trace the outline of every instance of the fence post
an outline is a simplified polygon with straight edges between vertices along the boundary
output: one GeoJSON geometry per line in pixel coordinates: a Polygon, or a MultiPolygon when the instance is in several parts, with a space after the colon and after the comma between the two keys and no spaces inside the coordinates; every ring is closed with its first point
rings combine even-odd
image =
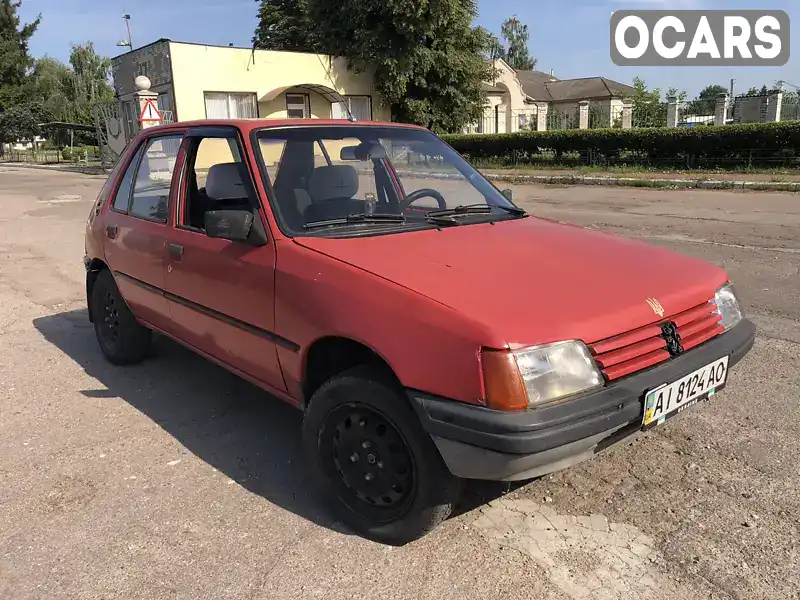
{"type": "Polygon", "coordinates": [[[714,118],[714,126],[725,125],[728,111],[729,97],[727,94],[719,94],[716,99],[714,118]]]}
{"type": "Polygon", "coordinates": [[[678,121],[678,104],[676,96],[669,96],[667,99],[667,127],[677,127],[678,121]]]}
{"type": "Polygon", "coordinates": [[[514,131],[513,124],[510,128],[507,126],[509,121],[507,114],[506,106],[503,104],[499,104],[495,109],[495,133],[509,133],[514,131]]]}
{"type": "Polygon", "coordinates": [[[547,102],[541,102],[537,104],[537,122],[536,131],[546,131],[548,127],[548,114],[549,106],[547,102]]]}
{"type": "MultiPolygon", "coordinates": [[[[134,94],[135,98],[135,104],[137,108],[137,119],[145,108],[147,103],[150,102],[157,106],[158,93],[150,91],[151,83],[150,79],[146,76],[140,75],[135,78],[135,85],[137,90],[134,94]]],[[[150,127],[161,124],[158,122],[151,122],[145,121],[140,123],[140,127],[144,129],[150,127]]]]}
{"type": "MultiPolygon", "coordinates": [[[[628,129],[632,128],[633,123],[632,119],[633,101],[632,99],[623,99],[622,104],[621,127],[624,129],[628,129]]],[[[612,123],[613,126],[613,120],[612,123]]]]}
{"type": "Polygon", "coordinates": [[[780,122],[781,118],[781,112],[783,97],[783,92],[777,91],[769,94],[769,95],[766,99],[767,104],[765,118],[765,122],[780,122]]]}
{"type": "Polygon", "coordinates": [[[582,100],[578,102],[579,129],[589,129],[589,100],[582,100]]]}

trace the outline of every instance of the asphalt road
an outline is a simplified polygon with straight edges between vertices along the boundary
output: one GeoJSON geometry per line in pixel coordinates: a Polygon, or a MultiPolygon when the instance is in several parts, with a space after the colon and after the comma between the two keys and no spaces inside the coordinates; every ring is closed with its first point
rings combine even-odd
{"type": "Polygon", "coordinates": [[[715,262],[729,270],[760,333],[753,352],[734,370],[728,388],[710,402],[622,447],[568,470],[507,492],[495,486],[475,486],[460,514],[427,538],[399,549],[382,546],[351,535],[330,518],[309,487],[299,450],[299,414],[173,343],[159,340],[157,357],[135,368],[114,368],[103,362],[85,314],[82,264],[84,220],[102,180],[92,176],[0,167],[0,598],[138,599],[185,598],[481,598],[594,599],[800,598],[800,408],[800,199],[789,194],[667,191],[643,189],[514,187],[516,201],[535,214],[644,239],[715,262]]]}

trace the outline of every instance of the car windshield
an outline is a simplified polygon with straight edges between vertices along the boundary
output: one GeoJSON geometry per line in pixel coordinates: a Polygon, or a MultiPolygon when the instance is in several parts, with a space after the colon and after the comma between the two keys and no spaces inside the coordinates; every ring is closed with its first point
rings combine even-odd
{"type": "Polygon", "coordinates": [[[482,222],[521,217],[525,214],[442,140],[428,131],[414,128],[361,125],[341,125],[319,126],[310,125],[260,129],[256,133],[261,165],[272,191],[270,199],[283,231],[291,235],[351,235],[389,233],[429,227],[464,226],[482,222]]]}

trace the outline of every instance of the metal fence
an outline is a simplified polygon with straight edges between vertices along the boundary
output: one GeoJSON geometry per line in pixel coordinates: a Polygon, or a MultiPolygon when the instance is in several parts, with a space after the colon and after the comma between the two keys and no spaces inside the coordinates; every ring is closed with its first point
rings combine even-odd
{"type": "Polygon", "coordinates": [[[54,148],[40,149],[20,149],[6,148],[4,152],[0,153],[0,161],[16,163],[41,164],[95,165],[100,163],[100,152],[98,147],[67,147],[62,149],[54,148]]]}
{"type": "Polygon", "coordinates": [[[591,102],[588,108],[588,129],[611,128],[621,128],[623,124],[623,107],[617,105],[604,102],[591,102]]]}
{"type": "Polygon", "coordinates": [[[580,125],[579,112],[578,107],[561,109],[557,108],[548,111],[547,118],[547,130],[562,130],[579,129],[580,125]]]}
{"type": "Polygon", "coordinates": [[[678,126],[688,127],[714,125],[715,121],[715,105],[710,105],[710,103],[693,101],[687,102],[679,103],[677,107],[677,122],[678,126]]]}
{"type": "Polygon", "coordinates": [[[781,121],[791,121],[800,120],[800,96],[796,93],[784,95],[781,107],[780,116],[781,121]]]}

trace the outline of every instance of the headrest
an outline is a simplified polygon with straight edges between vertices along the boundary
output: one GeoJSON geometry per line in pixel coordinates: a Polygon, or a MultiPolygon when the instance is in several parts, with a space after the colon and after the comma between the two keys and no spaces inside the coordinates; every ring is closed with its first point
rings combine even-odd
{"type": "Polygon", "coordinates": [[[313,202],[322,202],[335,199],[352,198],[357,194],[359,185],[358,174],[355,168],[349,165],[331,165],[316,168],[309,177],[308,186],[308,192],[313,202]]]}
{"type": "Polygon", "coordinates": [[[248,194],[241,177],[242,163],[222,163],[213,165],[209,169],[206,180],[206,194],[213,200],[227,200],[248,198],[248,194]]]}

